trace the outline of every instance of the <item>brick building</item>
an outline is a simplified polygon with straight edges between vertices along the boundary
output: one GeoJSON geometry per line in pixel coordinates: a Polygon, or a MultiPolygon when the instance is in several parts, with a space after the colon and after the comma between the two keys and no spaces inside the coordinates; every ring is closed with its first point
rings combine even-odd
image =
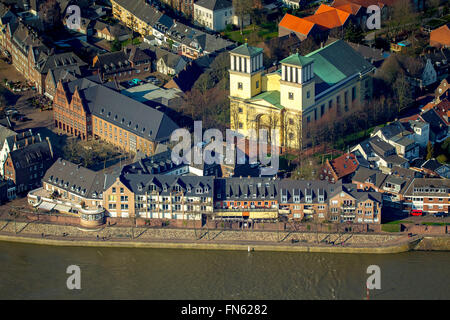
{"type": "Polygon", "coordinates": [[[86,140],[93,137],[101,139],[114,145],[126,152],[135,153],[139,151],[149,156],[154,153],[159,143],[166,143],[177,126],[167,115],[140,102],[121,94],[115,90],[115,85],[112,81],[105,84],[95,81],[90,77],[66,83],[59,82],[57,89],[53,112],[55,125],[58,129],[86,140]]]}
{"type": "Polygon", "coordinates": [[[348,177],[354,173],[357,169],[359,165],[359,162],[356,156],[352,153],[347,153],[337,158],[332,160],[331,161],[327,159],[321,174],[321,179],[332,182],[333,183],[337,181],[348,177]]]}
{"type": "Polygon", "coordinates": [[[4,178],[14,184],[16,193],[20,193],[31,190],[41,185],[41,180],[47,170],[53,164],[53,153],[50,140],[48,138],[40,142],[30,144],[16,150],[11,151],[8,156],[4,165],[4,178]]]}

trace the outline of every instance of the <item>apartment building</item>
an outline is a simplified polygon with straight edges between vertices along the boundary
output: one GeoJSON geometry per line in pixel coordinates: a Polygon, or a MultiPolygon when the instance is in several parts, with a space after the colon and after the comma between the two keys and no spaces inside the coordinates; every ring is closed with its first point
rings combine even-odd
{"type": "Polygon", "coordinates": [[[104,206],[110,217],[138,217],[152,219],[163,219],[186,220],[206,221],[206,217],[213,215],[213,191],[214,185],[212,177],[181,176],[171,175],[135,174],[129,174],[125,173],[120,175],[104,192],[104,206]]]}
{"type": "Polygon", "coordinates": [[[240,178],[231,178],[215,179],[215,189],[214,219],[234,221],[251,219],[256,221],[273,220],[278,218],[279,198],[280,194],[278,181],[268,178],[240,178]]]}
{"type": "Polygon", "coordinates": [[[449,212],[450,198],[450,179],[426,178],[417,178],[413,180],[404,193],[404,211],[408,212],[412,210],[421,210],[426,213],[449,212]]]}

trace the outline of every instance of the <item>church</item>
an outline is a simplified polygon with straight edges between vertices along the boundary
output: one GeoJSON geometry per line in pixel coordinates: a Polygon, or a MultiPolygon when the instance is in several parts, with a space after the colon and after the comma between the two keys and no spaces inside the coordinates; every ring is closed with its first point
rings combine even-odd
{"type": "Polygon", "coordinates": [[[268,130],[279,129],[277,145],[285,148],[296,149],[306,147],[310,140],[310,128],[328,114],[344,114],[348,112],[372,98],[373,90],[372,76],[376,68],[368,62],[357,52],[343,40],[338,40],[304,56],[296,53],[280,61],[281,68],[273,72],[266,72],[263,65],[263,49],[244,44],[230,51],[230,128],[249,138],[251,130],[258,132],[263,128],[268,130]]]}

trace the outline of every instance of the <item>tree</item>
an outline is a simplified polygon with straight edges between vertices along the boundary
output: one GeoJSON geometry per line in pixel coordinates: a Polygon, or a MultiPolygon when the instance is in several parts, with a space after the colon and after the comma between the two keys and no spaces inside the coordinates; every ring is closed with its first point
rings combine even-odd
{"type": "Polygon", "coordinates": [[[246,15],[250,14],[251,11],[253,6],[253,0],[233,0],[232,3],[234,10],[235,14],[238,18],[239,19],[240,33],[242,36],[243,32],[243,25],[246,15]]]}
{"type": "Polygon", "coordinates": [[[350,23],[345,29],[344,39],[351,42],[356,43],[362,43],[362,42],[364,38],[364,33],[362,29],[359,25],[357,26],[356,26],[352,23],[350,23]]]}
{"type": "Polygon", "coordinates": [[[417,17],[417,14],[413,10],[412,4],[410,0],[398,0],[393,3],[392,9],[392,15],[391,20],[389,24],[390,34],[391,32],[391,37],[395,39],[400,33],[408,29],[409,25],[414,23],[414,21],[417,17]]]}
{"type": "Polygon", "coordinates": [[[398,112],[410,106],[410,104],[414,101],[411,87],[405,76],[403,72],[401,72],[397,77],[396,81],[395,81],[393,86],[394,92],[395,97],[398,104],[398,112]]]}
{"type": "Polygon", "coordinates": [[[432,159],[433,158],[434,148],[431,142],[429,141],[427,145],[427,151],[426,160],[432,159]]]}
{"type": "Polygon", "coordinates": [[[111,42],[111,50],[112,52],[119,51],[122,49],[122,46],[120,42],[116,39],[111,42]]]}

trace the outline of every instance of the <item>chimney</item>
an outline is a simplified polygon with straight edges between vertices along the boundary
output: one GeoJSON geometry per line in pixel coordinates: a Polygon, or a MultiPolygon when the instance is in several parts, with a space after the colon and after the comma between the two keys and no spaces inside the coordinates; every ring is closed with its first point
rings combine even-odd
{"type": "Polygon", "coordinates": [[[52,147],[51,142],[49,138],[50,137],[46,137],[46,139],[48,143],[50,151],[51,157],[52,159],[53,157],[54,156],[52,147]]]}

